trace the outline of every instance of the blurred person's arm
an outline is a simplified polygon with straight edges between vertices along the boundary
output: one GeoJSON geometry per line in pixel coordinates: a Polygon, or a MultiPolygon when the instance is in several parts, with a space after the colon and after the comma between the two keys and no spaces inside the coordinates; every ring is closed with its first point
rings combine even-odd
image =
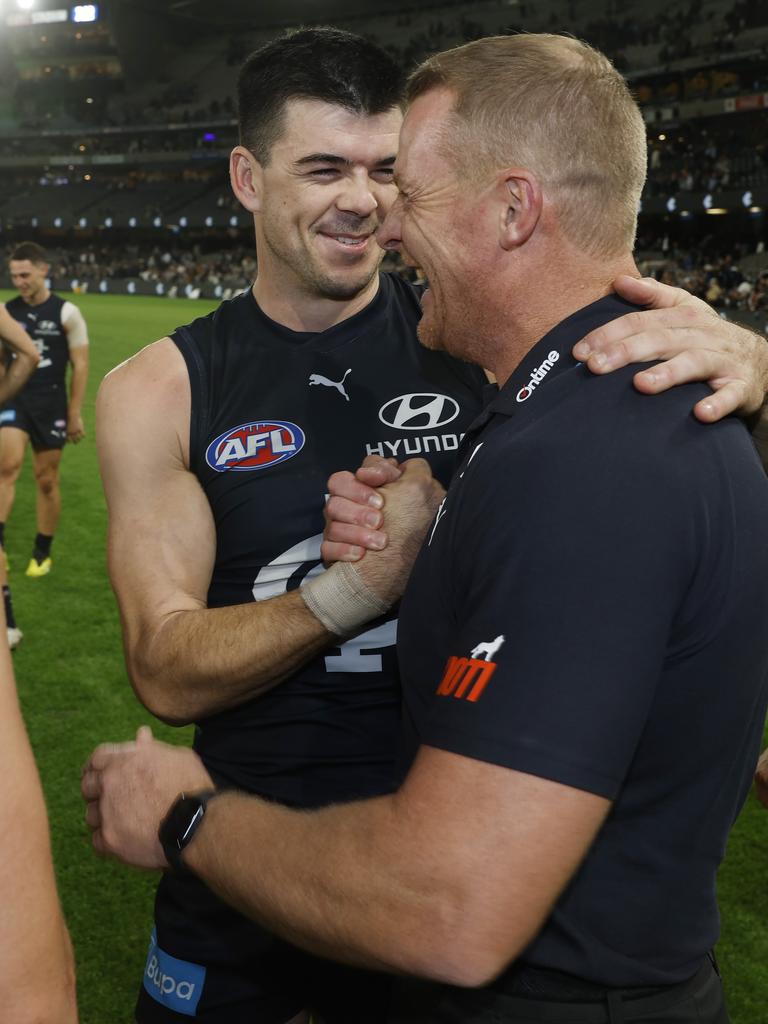
{"type": "Polygon", "coordinates": [[[86,323],[79,309],[68,301],[64,306],[62,320],[67,337],[71,367],[71,374],[67,416],[67,437],[70,442],[77,443],[86,435],[82,417],[82,409],[87,385],[89,364],[89,344],[86,323]]]}
{"type": "MultiPolygon", "coordinates": [[[[0,774],[2,793],[0,800],[0,905],[3,911],[0,932],[0,1018],[13,1024],[76,1024],[77,1018],[73,953],[56,890],[46,810],[40,781],[18,703],[10,654],[4,641],[0,646],[0,774]]],[[[0,606],[0,635],[5,636],[5,619],[0,606]]]]}
{"type": "Polygon", "coordinates": [[[5,403],[22,389],[39,363],[40,356],[35,346],[24,329],[8,312],[4,305],[0,304],[0,337],[5,345],[13,352],[16,357],[0,376],[0,405],[5,403]]]}

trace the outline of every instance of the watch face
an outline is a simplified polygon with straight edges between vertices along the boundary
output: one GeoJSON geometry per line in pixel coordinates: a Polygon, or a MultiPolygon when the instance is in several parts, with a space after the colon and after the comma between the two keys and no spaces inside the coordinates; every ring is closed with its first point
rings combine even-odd
{"type": "Polygon", "coordinates": [[[160,827],[158,835],[166,857],[172,865],[178,866],[180,854],[191,840],[204,816],[207,803],[213,794],[210,790],[205,792],[189,796],[182,794],[173,805],[160,827]]]}

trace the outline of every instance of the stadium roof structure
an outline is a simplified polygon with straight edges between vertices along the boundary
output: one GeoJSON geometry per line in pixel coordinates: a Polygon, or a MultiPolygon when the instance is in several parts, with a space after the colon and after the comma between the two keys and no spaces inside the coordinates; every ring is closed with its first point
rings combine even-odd
{"type": "Polygon", "coordinates": [[[384,5],[381,0],[121,0],[122,6],[147,12],[160,13],[207,27],[256,29],[295,24],[315,24],[332,22],[337,19],[368,18],[384,13],[389,15],[409,11],[417,12],[431,7],[445,9],[463,0],[390,0],[384,5]]]}

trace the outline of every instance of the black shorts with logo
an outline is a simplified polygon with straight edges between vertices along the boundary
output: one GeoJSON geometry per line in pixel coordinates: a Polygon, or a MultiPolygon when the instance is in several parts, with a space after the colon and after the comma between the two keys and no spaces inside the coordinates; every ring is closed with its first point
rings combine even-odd
{"type": "Polygon", "coordinates": [[[21,393],[0,409],[0,427],[13,427],[26,432],[29,436],[33,449],[37,451],[63,448],[67,439],[67,415],[68,403],[66,392],[63,388],[29,394],[21,393]]]}
{"type": "Polygon", "coordinates": [[[209,1024],[283,1024],[308,1007],[322,1024],[385,1024],[389,1007],[390,978],[383,974],[354,969],[310,955],[274,936],[223,903],[195,877],[165,873],[158,890],[155,909],[155,922],[136,1010],[137,1024],[178,1024],[191,1018],[209,1024]]]}

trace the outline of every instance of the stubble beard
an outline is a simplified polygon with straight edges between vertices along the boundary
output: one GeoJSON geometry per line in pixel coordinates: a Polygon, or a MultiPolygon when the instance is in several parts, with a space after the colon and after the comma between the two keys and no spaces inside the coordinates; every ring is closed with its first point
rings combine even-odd
{"type": "Polygon", "coordinates": [[[384,254],[383,250],[372,265],[360,268],[359,276],[353,279],[337,278],[324,271],[313,258],[312,252],[307,248],[293,249],[277,244],[265,221],[264,226],[264,237],[266,243],[276,260],[290,270],[294,276],[303,286],[305,291],[317,298],[345,301],[351,300],[364,291],[378,273],[384,254]]]}

